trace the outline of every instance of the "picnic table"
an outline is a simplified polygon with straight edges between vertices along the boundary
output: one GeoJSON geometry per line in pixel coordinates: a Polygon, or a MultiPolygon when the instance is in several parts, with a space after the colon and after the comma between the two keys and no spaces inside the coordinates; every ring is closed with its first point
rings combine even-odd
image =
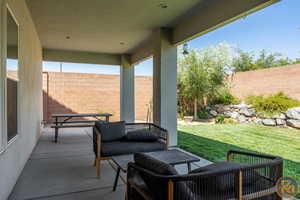
{"type": "Polygon", "coordinates": [[[54,118],[54,125],[53,125],[50,127],[55,129],[55,143],[57,143],[58,135],[60,127],[61,128],[71,128],[86,127],[90,127],[94,126],[95,122],[98,121],[109,122],[109,118],[113,115],[109,113],[91,113],[77,114],[69,113],[71,114],[65,113],[67,114],[52,114],[51,117],[54,118]],[[74,118],[85,118],[87,117],[94,118],[94,120],[74,120],[74,118]],[[100,119],[102,118],[105,118],[105,120],[100,119]]]}

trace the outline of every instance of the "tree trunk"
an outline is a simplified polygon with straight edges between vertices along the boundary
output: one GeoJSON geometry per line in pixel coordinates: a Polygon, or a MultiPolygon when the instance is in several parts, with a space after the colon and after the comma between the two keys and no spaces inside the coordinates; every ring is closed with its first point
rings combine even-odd
{"type": "Polygon", "coordinates": [[[204,107],[207,106],[208,98],[207,97],[203,97],[203,105],[204,107]]]}
{"type": "Polygon", "coordinates": [[[198,118],[197,112],[198,108],[198,104],[197,99],[196,97],[194,100],[194,120],[197,120],[198,118]]]}

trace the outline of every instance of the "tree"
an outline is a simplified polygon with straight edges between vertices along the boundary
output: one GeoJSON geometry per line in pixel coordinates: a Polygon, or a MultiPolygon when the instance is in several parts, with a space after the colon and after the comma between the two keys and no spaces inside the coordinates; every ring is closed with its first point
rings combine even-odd
{"type": "Polygon", "coordinates": [[[276,59],[282,55],[279,53],[272,53],[268,54],[266,50],[264,49],[262,50],[261,50],[258,58],[255,62],[256,68],[259,69],[269,68],[278,66],[278,60],[276,59]]]}
{"type": "Polygon", "coordinates": [[[246,71],[255,70],[256,68],[256,66],[253,60],[254,60],[254,55],[248,52],[243,51],[239,49],[237,51],[237,55],[233,60],[232,66],[235,73],[236,72],[242,72],[246,71]]]}
{"type": "Polygon", "coordinates": [[[179,94],[179,98],[193,105],[193,109],[194,119],[198,118],[197,112],[198,108],[198,105],[205,106],[208,98],[221,87],[225,85],[225,81],[224,81],[226,73],[231,65],[232,59],[232,49],[229,45],[225,44],[219,44],[219,45],[198,50],[197,49],[191,50],[189,54],[185,56],[181,56],[179,60],[178,83],[179,94]]]}
{"type": "Polygon", "coordinates": [[[292,63],[295,64],[300,64],[300,58],[298,58],[292,63]]]}

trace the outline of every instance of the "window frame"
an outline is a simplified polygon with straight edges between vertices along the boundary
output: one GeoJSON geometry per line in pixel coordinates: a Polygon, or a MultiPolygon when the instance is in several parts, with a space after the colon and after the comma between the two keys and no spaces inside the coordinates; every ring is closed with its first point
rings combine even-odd
{"type": "Polygon", "coordinates": [[[2,18],[1,23],[1,28],[2,32],[0,34],[2,42],[1,47],[2,51],[0,65],[0,92],[1,96],[0,101],[0,111],[3,111],[0,117],[0,126],[1,124],[0,133],[0,155],[6,151],[18,138],[20,134],[19,128],[20,126],[20,117],[19,110],[20,112],[19,105],[20,94],[19,90],[20,86],[18,79],[17,86],[18,90],[17,91],[17,125],[18,127],[16,136],[15,136],[8,141],[7,118],[7,58],[8,60],[7,54],[8,50],[7,45],[7,24],[8,14],[10,14],[16,24],[18,28],[17,40],[18,46],[17,44],[18,58],[17,56],[18,63],[17,74],[19,80],[20,70],[20,32],[20,24],[17,19],[13,11],[10,7],[8,3],[1,7],[2,11],[1,18],[2,18]]]}

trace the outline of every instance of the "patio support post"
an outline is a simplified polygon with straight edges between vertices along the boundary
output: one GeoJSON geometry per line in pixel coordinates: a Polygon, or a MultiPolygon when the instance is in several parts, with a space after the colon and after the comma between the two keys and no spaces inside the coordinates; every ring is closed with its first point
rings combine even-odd
{"type": "Polygon", "coordinates": [[[169,140],[169,146],[177,146],[177,47],[171,43],[172,30],[170,29],[161,28],[157,32],[155,36],[155,40],[153,56],[153,117],[154,123],[168,130],[170,135],[169,140]]]}
{"type": "Polygon", "coordinates": [[[120,84],[120,119],[126,121],[127,123],[130,122],[134,122],[135,120],[135,108],[134,81],[134,67],[130,62],[130,56],[128,55],[122,55],[121,57],[120,84]]]}

